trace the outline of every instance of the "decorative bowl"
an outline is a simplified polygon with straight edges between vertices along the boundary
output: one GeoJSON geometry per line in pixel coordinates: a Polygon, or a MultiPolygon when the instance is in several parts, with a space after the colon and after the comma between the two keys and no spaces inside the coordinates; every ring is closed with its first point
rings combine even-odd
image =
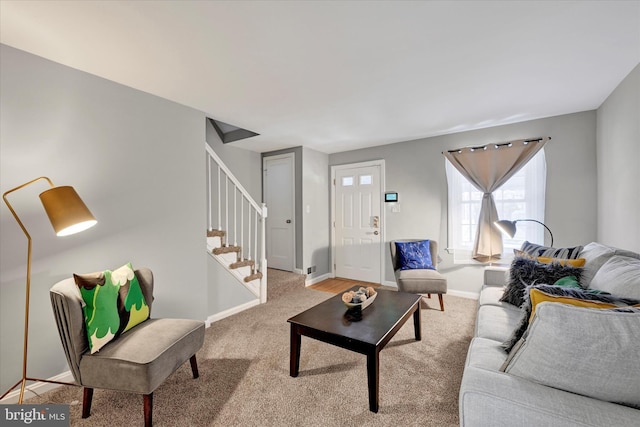
{"type": "MultiPolygon", "coordinates": [[[[364,309],[374,302],[374,301],[377,296],[377,292],[372,288],[367,288],[370,289],[369,294],[370,296],[363,302],[358,303],[346,302],[343,298],[343,302],[349,309],[358,308],[358,307],[362,310],[364,309]]],[[[344,299],[344,296],[346,293],[343,296],[344,299]]],[[[360,288],[363,289],[365,288],[360,288]]]]}

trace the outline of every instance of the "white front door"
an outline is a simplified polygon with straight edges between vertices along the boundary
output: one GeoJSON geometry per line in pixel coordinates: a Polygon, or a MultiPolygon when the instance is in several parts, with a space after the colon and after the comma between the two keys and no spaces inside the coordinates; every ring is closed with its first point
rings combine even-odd
{"type": "Polygon", "coordinates": [[[294,202],[294,153],[288,153],[283,155],[265,157],[263,161],[263,192],[268,211],[268,216],[266,220],[266,255],[268,267],[288,271],[293,271],[295,267],[294,251],[295,245],[294,202]]]}
{"type": "Polygon", "coordinates": [[[335,276],[345,278],[376,283],[381,283],[381,253],[382,249],[381,208],[381,165],[369,165],[360,167],[335,167],[334,208],[334,254],[335,276]]]}

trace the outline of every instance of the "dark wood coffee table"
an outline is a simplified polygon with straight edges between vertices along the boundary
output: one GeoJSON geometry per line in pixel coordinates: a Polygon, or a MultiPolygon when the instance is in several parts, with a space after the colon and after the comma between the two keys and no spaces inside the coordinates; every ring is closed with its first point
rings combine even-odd
{"type": "Polygon", "coordinates": [[[409,318],[413,315],[416,341],[421,340],[420,306],[421,296],[415,294],[384,290],[378,290],[378,294],[373,303],[363,310],[361,320],[353,321],[346,316],[347,308],[342,301],[341,293],[289,319],[291,326],[290,343],[290,375],[297,378],[299,371],[301,336],[303,335],[359,353],[367,355],[367,367],[369,407],[372,412],[378,412],[379,404],[379,353],[409,318]]]}

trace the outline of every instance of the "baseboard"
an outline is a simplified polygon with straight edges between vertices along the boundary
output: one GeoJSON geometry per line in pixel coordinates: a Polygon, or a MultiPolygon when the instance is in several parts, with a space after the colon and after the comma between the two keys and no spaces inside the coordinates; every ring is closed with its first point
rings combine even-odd
{"type": "Polygon", "coordinates": [[[470,299],[478,300],[479,298],[479,293],[465,291],[461,291],[448,289],[447,291],[447,295],[448,295],[465,298],[470,299]]]}
{"type": "Polygon", "coordinates": [[[397,288],[397,283],[394,281],[384,281],[382,284],[386,286],[397,288]]]}
{"type": "Polygon", "coordinates": [[[327,273],[313,278],[307,278],[305,281],[305,286],[307,287],[328,279],[332,277],[331,273],[327,273]]]}
{"type": "MultiPolygon", "coordinates": [[[[61,384],[57,384],[37,381],[35,382],[28,382],[25,388],[24,399],[31,398],[57,388],[61,386],[61,384]]],[[[48,380],[62,382],[75,383],[75,379],[70,371],[67,371],[52,377],[48,378],[48,380]]],[[[20,391],[20,387],[16,387],[16,390],[13,391],[0,401],[3,404],[14,404],[18,403],[20,391]]]]}
{"type": "Polygon", "coordinates": [[[260,304],[260,299],[256,299],[248,302],[231,308],[207,317],[205,324],[207,328],[213,323],[220,320],[248,309],[260,304]]]}

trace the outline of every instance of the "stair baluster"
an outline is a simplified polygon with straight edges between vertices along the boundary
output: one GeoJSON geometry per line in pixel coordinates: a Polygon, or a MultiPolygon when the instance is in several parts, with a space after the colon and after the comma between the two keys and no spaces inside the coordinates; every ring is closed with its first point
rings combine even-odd
{"type": "Polygon", "coordinates": [[[258,205],[212,149],[205,143],[207,155],[208,202],[209,222],[207,233],[207,238],[219,238],[208,242],[209,253],[224,266],[259,299],[262,303],[266,302],[266,274],[267,264],[266,260],[265,227],[267,209],[265,204],[258,205]],[[212,161],[216,164],[217,169],[216,186],[212,183],[212,161]],[[217,218],[214,218],[218,229],[213,229],[213,213],[216,202],[217,218]],[[249,210],[245,222],[245,199],[249,210]],[[224,178],[224,199],[221,193],[221,184],[224,178]],[[217,198],[213,193],[213,188],[217,188],[217,198]],[[237,205],[240,192],[240,210],[237,205]],[[233,198],[229,197],[229,191],[233,191],[233,198]],[[233,209],[229,205],[230,199],[232,199],[233,209]],[[230,230],[230,221],[234,227],[230,230]],[[234,236],[228,235],[230,231],[234,236]],[[224,213],[224,221],[221,218],[224,213]],[[224,222],[224,230],[221,228],[224,222]],[[245,242],[245,233],[247,237],[245,242]]]}

